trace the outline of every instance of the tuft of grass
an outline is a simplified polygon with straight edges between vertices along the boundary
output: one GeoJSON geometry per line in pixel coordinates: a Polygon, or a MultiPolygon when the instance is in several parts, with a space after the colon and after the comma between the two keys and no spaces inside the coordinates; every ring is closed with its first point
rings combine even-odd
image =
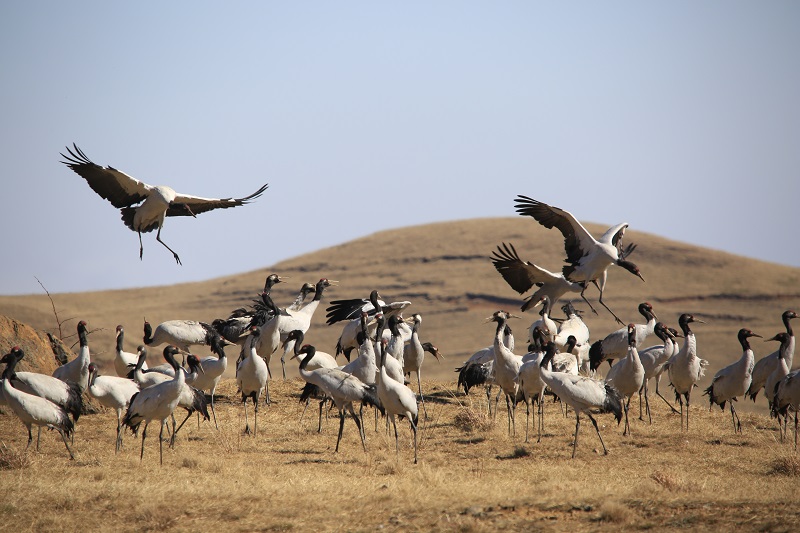
{"type": "Polygon", "coordinates": [[[453,423],[455,427],[467,433],[484,432],[491,430],[494,424],[493,420],[485,413],[481,412],[477,412],[472,408],[465,406],[461,406],[453,419],[453,423]]]}
{"type": "Polygon", "coordinates": [[[772,467],[769,473],[793,477],[800,476],[800,458],[796,455],[785,455],[772,461],[772,467]]]}
{"type": "Polygon", "coordinates": [[[605,502],[600,506],[599,511],[598,521],[619,524],[625,524],[631,522],[634,517],[633,511],[623,504],[619,502],[609,501],[611,502],[605,502]]]}
{"type": "Polygon", "coordinates": [[[26,453],[12,450],[3,443],[0,447],[0,470],[12,470],[28,468],[31,464],[31,460],[26,453]]]}
{"type": "Polygon", "coordinates": [[[199,465],[198,459],[190,458],[187,457],[183,459],[181,463],[181,467],[193,469],[198,467],[199,465]]]}
{"type": "Polygon", "coordinates": [[[673,474],[661,471],[655,471],[650,476],[657,484],[666,489],[673,492],[681,490],[685,487],[683,480],[679,477],[673,474]]]}

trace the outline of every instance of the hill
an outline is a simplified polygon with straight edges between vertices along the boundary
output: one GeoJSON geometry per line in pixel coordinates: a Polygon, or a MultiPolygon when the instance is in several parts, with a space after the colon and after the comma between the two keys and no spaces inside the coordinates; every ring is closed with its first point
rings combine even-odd
{"type": "MultiPolygon", "coordinates": [[[[202,282],[111,291],[53,294],[53,305],[46,295],[0,296],[0,313],[45,331],[58,331],[53,311],[54,304],[61,319],[74,318],[62,327],[71,334],[78,319],[86,320],[94,333],[89,337],[95,360],[106,366],[113,358],[115,325],[126,325],[126,350],[133,351],[140,342],[143,318],[153,323],[180,318],[208,321],[227,316],[232,309],[249,304],[258,294],[268,274],[274,272],[292,279],[273,288],[274,301],[282,306],[292,302],[302,283],[326,277],[340,283],[327,291],[306,341],[332,352],[341,328],[324,324],[324,309],[331,300],[366,296],[376,287],[387,300],[412,300],[408,313],[418,312],[425,318],[420,335],[438,346],[446,358],[442,364],[427,363],[422,378],[455,379],[453,368],[476,350],[492,343],[493,327],[483,322],[495,309],[518,310],[522,300],[495,271],[488,257],[500,242],[513,242],[522,257],[556,272],[565,254],[559,232],[544,229],[533,221],[514,217],[455,221],[390,230],[300,256],[258,270],[202,282]]],[[[640,266],[646,284],[621,269],[611,268],[604,301],[624,320],[638,322],[641,318],[636,309],[639,302],[650,301],[661,320],[676,328],[678,315],[688,311],[708,322],[695,327],[701,356],[711,361],[707,382],[716,370],[742,355],[735,333],[744,326],[768,338],[782,329],[780,314],[786,309],[800,307],[800,270],[673,241],[629,229],[624,240],[639,244],[631,259],[640,266]]],[[[587,312],[584,316],[595,341],[618,327],[605,310],[594,316],[580,299],[575,306],[587,312]]],[[[520,351],[525,340],[525,330],[537,316],[531,312],[515,326],[520,351]]],[[[753,343],[757,358],[777,349],[777,343],[753,343]]],[[[607,228],[588,223],[587,229],[598,235],[607,228]]],[[[596,303],[597,291],[592,287],[586,293],[596,303]]],[[[286,366],[296,376],[295,364],[286,366]]]]}

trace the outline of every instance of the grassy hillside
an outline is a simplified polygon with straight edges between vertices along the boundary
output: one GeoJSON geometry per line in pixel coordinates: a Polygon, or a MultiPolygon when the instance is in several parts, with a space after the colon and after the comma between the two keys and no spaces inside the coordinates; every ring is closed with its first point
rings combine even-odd
{"type": "MultiPolygon", "coordinates": [[[[88,321],[90,329],[101,329],[90,336],[94,359],[106,365],[113,356],[115,326],[122,323],[126,329],[126,349],[132,352],[141,341],[142,322],[145,317],[153,324],[177,318],[208,321],[225,316],[233,309],[247,304],[258,295],[268,273],[275,272],[292,279],[272,290],[275,302],[282,306],[291,302],[304,281],[316,282],[321,276],[341,282],[327,291],[306,340],[327,351],[333,351],[341,327],[324,325],[324,303],[339,298],[365,297],[376,287],[387,300],[412,300],[408,313],[419,312],[424,318],[421,336],[437,345],[446,358],[440,365],[431,358],[422,375],[442,380],[454,379],[453,368],[475,351],[491,343],[494,327],[483,322],[496,309],[517,310],[522,300],[495,271],[488,256],[502,241],[514,243],[522,258],[557,272],[564,258],[563,242],[557,230],[546,230],[530,219],[518,217],[456,221],[386,231],[287,260],[260,270],[196,283],[125,290],[52,295],[61,320],[75,317],[64,328],[72,335],[78,318],[88,321]]],[[[745,326],[767,338],[781,330],[780,313],[789,308],[800,308],[800,269],[768,263],[676,242],[631,230],[626,233],[625,241],[639,244],[631,259],[639,265],[647,283],[616,267],[610,270],[605,301],[624,321],[641,321],[636,306],[643,301],[651,302],[660,319],[676,328],[679,314],[689,311],[708,322],[694,327],[701,356],[711,361],[710,374],[742,355],[735,333],[745,326]]],[[[40,329],[57,330],[50,300],[44,294],[0,297],[0,312],[40,329]]],[[[620,326],[599,305],[600,315],[592,315],[580,300],[576,306],[588,312],[584,317],[595,341],[620,326]]],[[[523,320],[514,322],[520,354],[525,342],[526,328],[537,316],[530,312],[523,320]]],[[[757,358],[777,349],[777,344],[757,341],[753,343],[757,358]]],[[[588,229],[598,235],[606,228],[589,224],[588,229]]],[[[598,292],[592,287],[586,292],[594,303],[598,292]]]]}

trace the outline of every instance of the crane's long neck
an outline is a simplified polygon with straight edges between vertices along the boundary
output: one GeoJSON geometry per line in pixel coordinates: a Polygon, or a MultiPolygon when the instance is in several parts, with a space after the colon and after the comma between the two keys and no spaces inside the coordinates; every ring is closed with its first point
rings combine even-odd
{"type": "Polygon", "coordinates": [[[116,351],[119,355],[123,350],[124,331],[120,330],[117,334],[116,343],[116,351]]]}
{"type": "Polygon", "coordinates": [[[783,318],[783,322],[787,333],[789,336],[793,337],[793,331],[790,323],[791,317],[790,315],[784,314],[783,318]]]}

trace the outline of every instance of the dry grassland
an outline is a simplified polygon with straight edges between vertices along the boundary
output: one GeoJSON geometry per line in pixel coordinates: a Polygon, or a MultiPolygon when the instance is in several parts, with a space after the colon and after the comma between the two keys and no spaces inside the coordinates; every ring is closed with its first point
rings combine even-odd
{"type": "Polygon", "coordinates": [[[332,414],[318,434],[314,403],[299,423],[302,407],[298,402],[300,379],[270,382],[274,404],[261,410],[258,437],[242,435],[243,415],[232,379],[224,381],[218,406],[219,432],[209,423],[186,422],[174,450],[165,448],[164,467],[158,465],[157,429],[151,427],[142,464],[139,460],[139,442],[127,432],[123,452],[114,456],[115,414],[111,411],[80,418],[75,437],[76,461],[70,461],[57,434],[44,431],[40,452],[21,453],[26,439],[24,428],[12,414],[0,415],[0,484],[3,488],[0,529],[10,531],[86,530],[91,531],[375,531],[493,531],[502,530],[586,531],[633,530],[793,531],[799,521],[800,460],[789,443],[780,443],[774,422],[758,414],[742,414],[744,435],[734,436],[728,414],[698,406],[693,408],[691,431],[681,435],[678,418],[659,400],[653,402],[654,420],[652,427],[632,417],[633,437],[623,437],[610,415],[598,415],[610,455],[598,455],[599,443],[589,423],[583,423],[577,459],[570,459],[574,416],[563,417],[557,404],[546,402],[545,433],[541,443],[524,442],[524,406],[519,411],[516,438],[506,433],[506,416],[502,405],[496,421],[487,417],[484,391],[474,390],[469,397],[454,393],[454,383],[426,381],[428,418],[420,421],[420,463],[414,466],[409,426],[401,425],[401,453],[395,456],[393,435],[387,434],[382,420],[376,433],[371,412],[366,412],[368,454],[362,451],[354,424],[348,418],[339,454],[333,452],[339,420],[332,414]]]}
{"type": "MultiPolygon", "coordinates": [[[[220,432],[210,424],[188,423],[174,450],[166,451],[164,467],[158,467],[157,430],[151,429],[143,464],[138,461],[139,445],[128,435],[121,455],[113,454],[114,416],[110,411],[80,419],[75,437],[76,461],[70,462],[56,434],[44,434],[41,453],[20,454],[25,442],[24,428],[12,415],[0,415],[0,530],[189,530],[292,531],[453,530],[459,531],[536,530],[724,530],[797,531],[800,462],[789,444],[779,444],[775,423],[765,416],[764,400],[738,402],[745,436],[733,436],[728,413],[709,412],[700,394],[717,370],[742,355],[735,333],[744,326],[768,338],[781,330],[780,315],[786,308],[800,309],[800,269],[751,260],[629,230],[625,239],[640,245],[632,257],[647,280],[646,284],[618,268],[610,271],[605,301],[626,321],[639,321],[636,305],[650,300],[659,318],[675,328],[679,314],[689,311],[708,323],[695,327],[700,354],[712,363],[694,395],[691,432],[681,435],[678,417],[654,398],[654,425],[633,422],[633,436],[624,438],[608,414],[599,416],[610,456],[601,456],[590,424],[583,423],[577,459],[570,460],[574,417],[562,418],[556,405],[547,403],[546,435],[539,444],[524,442],[524,415],[519,415],[516,439],[507,435],[504,407],[494,422],[485,416],[485,395],[476,389],[468,398],[455,394],[455,366],[492,341],[495,326],[482,323],[496,309],[516,310],[522,301],[494,270],[488,257],[499,242],[513,242],[524,259],[556,271],[564,256],[562,236],[527,219],[516,217],[460,221],[386,231],[236,276],[166,287],[52,295],[61,318],[75,318],[64,327],[72,335],[77,318],[89,322],[92,357],[106,374],[112,369],[115,325],[126,326],[126,351],[136,351],[144,316],[152,323],[181,318],[209,321],[251,302],[271,271],[293,278],[272,291],[278,305],[290,304],[302,283],[325,277],[341,282],[327,294],[306,338],[321,349],[332,352],[341,328],[324,326],[324,304],[334,299],[364,297],[377,287],[387,300],[410,300],[423,318],[421,337],[437,345],[446,358],[440,365],[428,357],[422,378],[431,399],[428,419],[421,422],[420,465],[413,466],[409,428],[403,425],[400,457],[395,457],[393,437],[368,425],[368,454],[362,452],[353,423],[348,419],[340,454],[333,454],[338,423],[332,418],[318,435],[313,406],[299,425],[297,364],[289,365],[290,382],[272,381],[273,406],[263,410],[257,438],[242,436],[243,421],[230,366],[218,408],[220,432]]],[[[45,295],[0,296],[0,313],[47,331],[56,331],[51,302],[45,295]]],[[[584,315],[595,341],[619,326],[602,309],[600,315],[584,315]]],[[[521,349],[533,314],[513,324],[521,349]]],[[[777,343],[753,342],[757,359],[777,348],[777,343]]],[[[279,363],[273,360],[272,371],[280,375],[279,363]]],[[[594,234],[606,228],[588,224],[594,234]]]]}

